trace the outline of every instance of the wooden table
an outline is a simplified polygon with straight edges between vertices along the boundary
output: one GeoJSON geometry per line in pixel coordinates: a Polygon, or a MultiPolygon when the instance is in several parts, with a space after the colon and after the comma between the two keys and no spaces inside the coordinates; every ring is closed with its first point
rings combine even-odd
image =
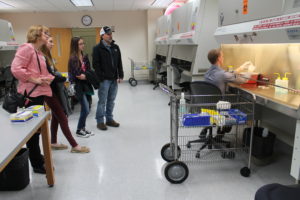
{"type": "Polygon", "coordinates": [[[27,122],[20,124],[14,124],[10,122],[8,113],[2,109],[0,109],[0,126],[1,130],[0,137],[1,135],[0,144],[0,172],[4,170],[4,169],[31,137],[36,133],[38,129],[41,129],[43,148],[44,153],[45,163],[47,182],[50,187],[54,185],[55,180],[54,177],[52,157],[49,135],[48,118],[50,114],[48,111],[41,115],[40,117],[34,118],[27,122]]]}

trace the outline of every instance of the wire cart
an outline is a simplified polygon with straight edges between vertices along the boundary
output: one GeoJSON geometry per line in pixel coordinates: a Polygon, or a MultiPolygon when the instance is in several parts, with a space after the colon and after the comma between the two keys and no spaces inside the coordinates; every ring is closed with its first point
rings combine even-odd
{"type": "Polygon", "coordinates": [[[161,155],[164,160],[168,162],[164,167],[164,175],[169,182],[177,184],[185,181],[189,174],[189,170],[188,166],[193,164],[216,163],[216,161],[231,160],[243,160],[246,166],[240,169],[241,176],[248,177],[251,173],[251,157],[254,119],[254,97],[249,95],[232,94],[224,95],[186,95],[187,102],[184,108],[179,104],[180,96],[173,93],[171,89],[164,85],[160,84],[160,88],[170,95],[170,143],[165,144],[161,150],[161,155]],[[251,131],[244,130],[250,127],[251,131]]]}
{"type": "Polygon", "coordinates": [[[129,84],[132,86],[136,86],[138,82],[137,81],[135,77],[135,71],[140,70],[151,70],[154,68],[147,62],[135,62],[133,59],[129,58],[129,59],[131,63],[131,77],[129,79],[129,84]]]}

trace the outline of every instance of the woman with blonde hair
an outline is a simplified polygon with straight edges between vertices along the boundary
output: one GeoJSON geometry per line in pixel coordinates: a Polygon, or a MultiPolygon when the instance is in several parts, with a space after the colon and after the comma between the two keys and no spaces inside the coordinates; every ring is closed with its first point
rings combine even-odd
{"type": "Polygon", "coordinates": [[[68,120],[67,116],[70,112],[68,106],[62,102],[67,99],[64,99],[63,92],[59,92],[65,88],[63,84],[67,79],[61,75],[57,70],[53,61],[52,55],[51,55],[50,51],[54,45],[52,37],[50,35],[47,45],[44,45],[42,49],[41,49],[45,56],[48,70],[51,74],[55,76],[55,78],[51,84],[51,88],[53,92],[52,97],[45,97],[45,101],[50,108],[52,113],[51,126],[51,145],[52,149],[57,150],[61,150],[69,148],[67,145],[57,143],[57,138],[58,124],[59,124],[63,133],[68,141],[72,147],[71,152],[74,153],[87,153],[90,151],[88,147],[78,145],[72,135],[68,124],[68,120]]]}
{"type": "MultiPolygon", "coordinates": [[[[25,107],[28,107],[34,105],[44,105],[44,97],[48,96],[51,97],[52,93],[50,86],[50,84],[55,77],[49,73],[47,69],[45,59],[43,54],[40,50],[41,47],[46,44],[49,37],[49,31],[47,27],[40,25],[34,25],[29,28],[27,35],[27,43],[20,45],[18,49],[11,65],[11,71],[14,76],[18,81],[18,92],[22,94],[26,93],[27,95],[32,90],[33,90],[30,95],[29,100],[25,107]]],[[[39,144],[39,138],[40,132],[35,133],[26,144],[29,150],[29,158],[32,166],[35,173],[40,173],[45,174],[46,172],[44,165],[44,158],[41,152],[39,144]]]]}

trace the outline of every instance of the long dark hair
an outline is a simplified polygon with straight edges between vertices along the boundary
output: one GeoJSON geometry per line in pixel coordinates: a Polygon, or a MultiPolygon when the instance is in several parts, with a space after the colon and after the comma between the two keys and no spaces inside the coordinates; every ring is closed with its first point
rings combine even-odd
{"type": "MultiPolygon", "coordinates": [[[[70,56],[76,56],[78,58],[79,45],[79,41],[83,38],[77,36],[76,37],[72,37],[70,45],[70,56]]],[[[79,52],[82,54],[83,54],[83,52],[79,52]]]]}

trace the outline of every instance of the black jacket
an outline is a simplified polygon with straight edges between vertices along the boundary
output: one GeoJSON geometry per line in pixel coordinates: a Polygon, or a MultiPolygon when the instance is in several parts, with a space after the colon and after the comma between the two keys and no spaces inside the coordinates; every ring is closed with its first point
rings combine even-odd
{"type": "Polygon", "coordinates": [[[62,76],[62,74],[54,69],[51,68],[47,62],[47,68],[49,72],[50,73],[55,77],[53,81],[51,82],[51,86],[50,84],[53,94],[53,95],[57,96],[63,108],[66,115],[68,116],[73,113],[72,112],[72,111],[70,103],[68,99],[67,90],[65,87],[64,83],[66,80],[66,78],[62,76]]]}
{"type": "Polygon", "coordinates": [[[121,57],[121,53],[118,45],[115,44],[114,41],[111,43],[111,54],[110,52],[105,46],[101,40],[93,49],[93,66],[98,77],[100,81],[106,80],[110,80],[123,79],[124,75],[121,57]]]}
{"type": "MultiPolygon", "coordinates": [[[[94,92],[92,85],[86,80],[81,80],[75,77],[81,74],[85,74],[86,76],[86,72],[83,72],[81,68],[81,63],[77,57],[75,56],[71,56],[69,59],[69,65],[68,63],[69,73],[69,80],[73,83],[75,83],[75,94],[76,98],[80,101],[82,98],[84,94],[92,95],[94,92]]],[[[87,70],[90,70],[90,64],[87,55],[83,57],[83,61],[85,64],[87,70]]]]}
{"type": "Polygon", "coordinates": [[[87,69],[85,73],[87,81],[95,88],[93,89],[98,89],[99,87],[99,81],[98,77],[95,72],[95,71],[91,69],[87,69]]]}

